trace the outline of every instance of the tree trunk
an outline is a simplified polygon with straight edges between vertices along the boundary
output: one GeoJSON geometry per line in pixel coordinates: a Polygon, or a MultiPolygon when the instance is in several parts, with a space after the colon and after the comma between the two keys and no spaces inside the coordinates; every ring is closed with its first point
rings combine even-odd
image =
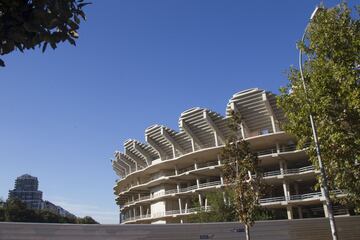
{"type": "Polygon", "coordinates": [[[250,234],[249,227],[246,223],[245,226],[245,230],[246,240],[250,240],[250,234]]]}

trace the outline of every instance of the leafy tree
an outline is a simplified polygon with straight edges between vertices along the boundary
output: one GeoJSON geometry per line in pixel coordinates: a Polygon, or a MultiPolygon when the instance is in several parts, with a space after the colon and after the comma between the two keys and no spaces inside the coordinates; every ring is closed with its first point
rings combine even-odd
{"type": "Polygon", "coordinates": [[[234,206],[229,199],[232,198],[233,193],[229,191],[222,192],[220,191],[216,191],[214,192],[210,192],[206,193],[207,201],[210,207],[210,212],[207,208],[206,210],[201,208],[199,203],[196,197],[193,201],[195,208],[198,208],[197,214],[189,215],[185,222],[194,222],[198,223],[211,222],[229,222],[236,221],[235,210],[234,206]],[[225,202],[224,200],[225,197],[225,202]]]}
{"type": "Polygon", "coordinates": [[[62,222],[62,217],[60,216],[59,215],[47,210],[42,210],[38,212],[39,216],[40,222],[49,223],[57,223],[62,222]]]}
{"type": "Polygon", "coordinates": [[[0,199],[0,222],[6,221],[5,220],[5,212],[4,205],[5,203],[1,197],[0,199]]]}
{"type": "Polygon", "coordinates": [[[17,199],[10,199],[6,202],[5,207],[5,221],[12,222],[37,222],[39,221],[39,217],[36,212],[30,209],[27,209],[26,205],[19,200],[17,199]]]}
{"type": "Polygon", "coordinates": [[[352,15],[351,10],[345,2],[329,10],[324,8],[316,14],[308,28],[305,42],[299,42],[298,47],[308,56],[303,66],[307,91],[305,92],[298,68],[291,67],[288,75],[289,83],[287,87],[281,88],[281,94],[278,98],[278,104],[283,110],[288,120],[284,125],[285,130],[298,138],[299,148],[303,148],[305,143],[310,142],[311,146],[308,151],[309,156],[314,166],[318,167],[318,163],[309,118],[309,113],[313,115],[317,128],[323,162],[328,179],[329,189],[340,189],[347,193],[346,197],[335,200],[343,204],[348,204],[360,210],[360,120],[360,81],[359,77],[360,55],[360,23],[359,19],[360,5],[357,6],[357,12],[352,15]]]}
{"type": "Polygon", "coordinates": [[[5,209],[2,207],[0,207],[0,222],[4,222],[5,220],[5,209]]]}
{"type": "Polygon", "coordinates": [[[98,222],[93,219],[93,218],[89,216],[85,216],[84,218],[78,218],[77,221],[78,224],[99,224],[98,222]]]}
{"type": "Polygon", "coordinates": [[[0,203],[0,221],[17,222],[32,222],[55,223],[62,223],[85,224],[99,224],[94,219],[88,216],[81,218],[62,216],[48,210],[38,210],[28,209],[24,203],[19,200],[15,198],[9,198],[2,208],[0,203]]]}
{"type": "MultiPolygon", "coordinates": [[[[198,201],[194,200],[195,206],[198,206],[199,210],[197,214],[191,215],[185,220],[188,222],[204,223],[207,222],[234,222],[238,220],[236,213],[236,208],[234,204],[234,199],[235,195],[232,189],[228,189],[223,192],[219,191],[211,192],[206,193],[206,197],[211,210],[204,210],[200,208],[198,201]]],[[[261,220],[265,220],[276,219],[277,217],[272,211],[265,209],[261,207],[257,207],[254,211],[254,221],[261,220]]]]}
{"type": "Polygon", "coordinates": [[[259,206],[260,191],[261,183],[260,179],[259,162],[257,155],[251,151],[249,143],[242,139],[239,134],[241,121],[241,117],[233,111],[231,114],[230,123],[229,125],[233,133],[231,137],[227,141],[222,151],[221,156],[223,165],[222,169],[224,177],[224,181],[227,186],[227,188],[234,192],[233,200],[237,217],[239,221],[245,225],[245,229],[246,239],[249,240],[250,236],[249,228],[254,224],[256,214],[256,210],[259,206]]]}
{"type": "MultiPolygon", "coordinates": [[[[84,0],[0,0],[0,55],[5,55],[17,49],[22,52],[26,49],[33,49],[37,46],[41,47],[44,52],[48,44],[54,49],[56,48],[58,43],[66,41],[73,45],[77,44],[75,41],[78,36],[78,32],[80,21],[80,17],[85,20],[85,14],[82,7],[90,3],[85,3],[84,0]]],[[[4,61],[0,60],[0,66],[5,66],[4,61]]]]}

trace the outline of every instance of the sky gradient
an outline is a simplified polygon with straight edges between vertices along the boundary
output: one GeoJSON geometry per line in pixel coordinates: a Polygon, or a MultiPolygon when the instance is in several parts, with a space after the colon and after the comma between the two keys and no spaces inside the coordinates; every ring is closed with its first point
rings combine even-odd
{"type": "MultiPolygon", "coordinates": [[[[123,150],[123,142],[130,137],[144,142],[144,130],[149,126],[156,123],[165,125],[177,130],[180,113],[192,107],[205,107],[224,114],[226,103],[234,93],[248,88],[257,87],[277,93],[279,88],[287,83],[286,72],[290,65],[297,65],[296,42],[300,39],[309,17],[318,1],[311,0],[305,1],[286,0],[280,1],[196,0],[116,0],[98,1],[94,0],[92,5],[86,7],[87,21],[81,24],[80,37],[75,48],[68,43],[62,44],[54,51],[50,48],[43,54],[39,49],[23,53],[15,52],[3,57],[7,66],[0,71],[0,197],[6,200],[8,191],[13,188],[15,178],[25,173],[37,176],[45,199],[61,206],[79,216],[90,215],[102,223],[118,223],[118,208],[114,203],[113,187],[117,178],[112,169],[110,160],[115,150],[123,150]]],[[[339,1],[324,1],[326,6],[334,6],[339,1]]]]}

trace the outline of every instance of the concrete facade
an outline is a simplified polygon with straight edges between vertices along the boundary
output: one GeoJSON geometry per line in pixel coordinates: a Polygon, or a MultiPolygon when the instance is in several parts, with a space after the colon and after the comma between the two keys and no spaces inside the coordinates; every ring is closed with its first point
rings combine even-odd
{"type": "Polygon", "coordinates": [[[38,190],[38,187],[39,183],[37,177],[34,177],[27,174],[24,174],[16,179],[15,181],[15,185],[14,189],[9,191],[9,198],[16,198],[20,200],[24,203],[25,203],[28,208],[38,210],[42,208],[42,201],[43,203],[42,196],[42,192],[38,190]]]}
{"type": "MultiPolygon", "coordinates": [[[[224,145],[231,132],[228,126],[231,110],[240,114],[242,119],[240,135],[250,143],[252,150],[258,154],[264,173],[264,180],[269,186],[269,190],[259,202],[262,206],[272,211],[276,219],[286,219],[317,217],[327,216],[323,195],[321,191],[315,191],[316,177],[318,173],[311,164],[305,152],[308,145],[304,145],[301,149],[297,149],[296,140],[281,129],[281,123],[285,120],[282,112],[276,105],[276,95],[260,89],[255,88],[239,92],[233,95],[227,104],[224,116],[208,109],[200,108],[193,108],[181,113],[179,120],[179,132],[162,125],[155,125],[148,127],[145,131],[145,143],[131,139],[124,142],[124,152],[115,152],[115,157],[112,162],[114,170],[119,177],[114,189],[116,201],[120,207],[122,218],[122,223],[182,223],[186,221],[186,215],[195,214],[199,209],[194,207],[196,198],[203,211],[211,208],[207,203],[206,193],[210,191],[224,191],[224,183],[221,171],[222,161],[219,156],[224,145]]],[[[334,214],[343,215],[348,214],[347,210],[336,205],[334,214]]],[[[341,190],[333,192],[341,197],[341,190]]]]}

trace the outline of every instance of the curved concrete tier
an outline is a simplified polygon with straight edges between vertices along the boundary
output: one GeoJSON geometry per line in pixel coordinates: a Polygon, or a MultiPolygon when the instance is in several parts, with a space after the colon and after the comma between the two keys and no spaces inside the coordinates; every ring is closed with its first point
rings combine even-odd
{"type": "Polygon", "coordinates": [[[178,131],[174,130],[162,125],[152,125],[145,130],[145,143],[131,139],[124,142],[124,152],[114,152],[113,169],[120,178],[114,187],[117,203],[120,207],[123,223],[176,223],[186,221],[186,215],[197,213],[196,206],[207,210],[211,209],[207,201],[207,193],[213,191],[224,191],[224,183],[221,170],[222,160],[219,156],[228,138],[233,134],[228,126],[232,110],[241,116],[239,136],[247,141],[254,152],[258,154],[261,166],[264,171],[263,176],[265,183],[269,185],[260,202],[261,205],[274,212],[274,216],[284,217],[289,219],[315,216],[322,214],[326,217],[327,211],[320,213],[318,209],[323,209],[323,200],[322,193],[314,190],[317,172],[308,160],[305,149],[310,145],[305,145],[303,149],[296,149],[296,139],[281,130],[280,125],[285,119],[281,110],[276,105],[276,98],[274,94],[261,89],[253,88],[234,94],[227,104],[224,116],[208,109],[196,107],[186,110],[180,114],[178,131]]]}

